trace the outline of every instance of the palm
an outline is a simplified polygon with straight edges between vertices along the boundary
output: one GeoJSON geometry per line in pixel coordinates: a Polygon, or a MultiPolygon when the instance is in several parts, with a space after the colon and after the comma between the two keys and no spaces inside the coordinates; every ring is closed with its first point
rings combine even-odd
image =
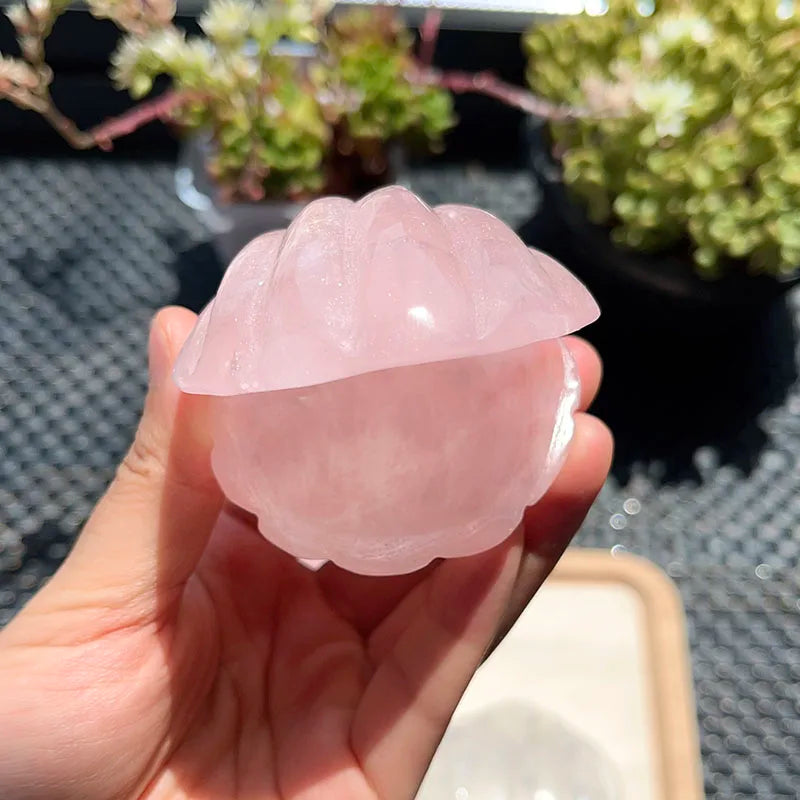
{"type": "Polygon", "coordinates": [[[173,703],[163,733],[170,746],[162,746],[147,782],[146,798],[173,797],[179,791],[189,797],[330,798],[405,797],[413,793],[462,687],[461,681],[438,681],[435,674],[444,659],[471,662],[480,656],[495,630],[516,573],[519,550],[512,541],[492,555],[456,570],[434,567],[414,575],[388,579],[359,578],[329,567],[314,575],[266,543],[247,523],[227,517],[187,586],[180,606],[171,610],[158,636],[187,646],[168,646],[167,674],[173,703]],[[463,646],[472,637],[478,649],[463,646]],[[426,690],[429,684],[437,689],[434,697],[426,690]]]}

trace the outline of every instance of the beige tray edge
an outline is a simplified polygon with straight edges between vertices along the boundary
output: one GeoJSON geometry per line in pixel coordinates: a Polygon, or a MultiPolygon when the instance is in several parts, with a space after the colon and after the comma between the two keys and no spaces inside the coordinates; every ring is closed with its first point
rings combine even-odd
{"type": "Polygon", "coordinates": [[[647,631],[648,639],[647,646],[654,690],[653,705],[657,709],[661,764],[661,777],[664,788],[663,800],[703,800],[704,794],[699,755],[700,751],[684,611],[681,599],[676,587],[666,574],[650,561],[630,554],[612,555],[606,551],[582,549],[569,549],[553,572],[552,578],[557,581],[600,581],[626,584],[638,594],[643,603],[648,620],[647,631]]]}

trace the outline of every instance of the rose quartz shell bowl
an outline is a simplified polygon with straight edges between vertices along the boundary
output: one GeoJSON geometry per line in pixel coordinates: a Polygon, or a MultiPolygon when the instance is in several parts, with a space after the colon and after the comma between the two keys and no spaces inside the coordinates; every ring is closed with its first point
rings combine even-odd
{"type": "Polygon", "coordinates": [[[600,311],[590,294],[566,269],[542,254],[528,249],[505,224],[484,211],[460,205],[429,207],[408,191],[393,185],[356,201],[325,197],[309,204],[287,230],[265,234],[247,245],[232,262],[214,299],[200,316],[176,363],[175,379],[183,392],[212,396],[213,470],[228,499],[257,516],[264,537],[299,559],[330,561],[356,573],[380,575],[410,572],[439,557],[460,557],[488,549],[506,538],[554,480],[572,434],[579,384],[572,360],[560,338],[596,319],[600,311]]]}

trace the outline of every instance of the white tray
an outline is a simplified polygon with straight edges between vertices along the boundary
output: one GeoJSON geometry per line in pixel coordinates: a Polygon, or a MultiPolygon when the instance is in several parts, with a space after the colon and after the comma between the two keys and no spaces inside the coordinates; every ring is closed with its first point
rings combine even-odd
{"type": "Polygon", "coordinates": [[[510,633],[477,673],[461,702],[418,796],[419,800],[698,800],[703,797],[698,739],[683,611],[675,586],[659,569],[641,558],[575,549],[569,551],[510,633]]]}

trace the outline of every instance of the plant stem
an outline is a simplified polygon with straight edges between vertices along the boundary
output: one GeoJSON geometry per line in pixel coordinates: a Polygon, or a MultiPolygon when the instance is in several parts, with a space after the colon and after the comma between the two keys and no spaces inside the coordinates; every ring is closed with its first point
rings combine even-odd
{"type": "Polygon", "coordinates": [[[169,91],[156,98],[142,103],[116,117],[108,119],[88,131],[82,131],[68,118],[57,109],[49,95],[42,100],[47,104],[40,112],[43,118],[75,149],[84,150],[96,147],[105,150],[111,150],[113,140],[133,132],[151,121],[168,119],[173,112],[193,99],[194,95],[188,92],[169,91]]]}
{"type": "MultiPolygon", "coordinates": [[[[88,131],[81,131],[75,123],[57,108],[50,91],[52,72],[46,62],[45,42],[59,13],[52,13],[46,17],[34,15],[26,4],[24,24],[15,21],[23,57],[37,74],[40,82],[25,95],[6,90],[5,95],[20,105],[37,111],[70,146],[78,150],[86,150],[96,146],[105,150],[111,149],[113,140],[127,134],[156,119],[166,119],[173,111],[192,99],[190,93],[170,91],[153,100],[141,103],[118,117],[109,119],[88,131]]],[[[140,0],[146,8],[150,7],[150,0],[140,0]]]]}
{"type": "Polygon", "coordinates": [[[174,112],[188,103],[198,99],[197,94],[192,92],[170,90],[155,98],[141,103],[120,115],[106,120],[90,130],[86,135],[91,138],[92,144],[106,150],[111,150],[113,140],[129,134],[155,120],[168,121],[174,112]]]}
{"type": "Polygon", "coordinates": [[[533,115],[554,121],[564,121],[589,116],[588,110],[555,104],[524,89],[502,81],[490,72],[469,73],[456,71],[438,72],[426,69],[423,73],[432,83],[456,93],[475,93],[494,98],[509,106],[514,107],[533,115]]]}
{"type": "Polygon", "coordinates": [[[78,129],[76,125],[56,108],[49,94],[44,98],[45,105],[40,114],[74,149],[84,150],[93,147],[95,143],[90,135],[78,129]]]}
{"type": "Polygon", "coordinates": [[[443,16],[441,10],[435,9],[430,9],[426,13],[419,30],[420,40],[419,54],[418,59],[423,66],[428,67],[432,65],[443,16]]]}

